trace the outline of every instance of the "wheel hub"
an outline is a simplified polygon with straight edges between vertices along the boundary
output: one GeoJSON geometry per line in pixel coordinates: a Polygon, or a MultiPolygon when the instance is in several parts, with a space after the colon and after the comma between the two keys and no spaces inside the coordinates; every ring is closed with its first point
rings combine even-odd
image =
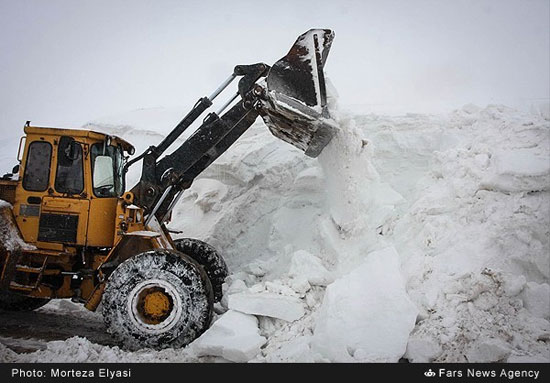
{"type": "Polygon", "coordinates": [[[151,287],[141,291],[138,295],[137,311],[142,317],[145,323],[152,324],[157,324],[163,321],[169,315],[173,308],[173,301],[163,288],[159,287],[151,287]]]}
{"type": "Polygon", "coordinates": [[[128,303],[128,308],[132,322],[143,331],[153,334],[165,332],[172,328],[179,319],[183,313],[181,298],[172,285],[164,280],[155,279],[141,282],[131,291],[128,303]]]}

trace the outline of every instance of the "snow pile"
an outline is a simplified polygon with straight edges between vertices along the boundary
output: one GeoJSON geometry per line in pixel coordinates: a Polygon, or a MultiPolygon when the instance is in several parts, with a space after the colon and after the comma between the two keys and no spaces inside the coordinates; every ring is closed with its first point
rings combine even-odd
{"type": "Polygon", "coordinates": [[[398,255],[393,248],[389,247],[369,254],[365,262],[353,271],[339,279],[327,287],[321,308],[319,310],[312,341],[312,348],[332,361],[339,362],[367,361],[372,362],[395,362],[404,355],[409,335],[415,324],[417,310],[405,291],[404,281],[400,274],[398,255]]]}
{"type": "Polygon", "coordinates": [[[104,346],[91,342],[85,338],[76,336],[63,341],[51,341],[47,343],[45,349],[29,353],[25,353],[17,354],[2,344],[0,342],[0,360],[4,362],[35,363],[120,363],[181,362],[197,362],[197,356],[184,349],[168,349],[160,351],[144,350],[133,352],[124,351],[117,347],[104,346]]]}
{"type": "MultiPolygon", "coordinates": [[[[268,340],[263,353],[255,359],[277,361],[277,354],[282,360],[333,361],[396,361],[404,354],[409,333],[414,326],[417,310],[408,298],[395,251],[375,251],[388,246],[377,232],[395,212],[395,206],[404,202],[403,198],[386,183],[382,182],[371,162],[372,152],[351,119],[340,119],[340,130],[318,160],[305,159],[302,154],[271,139],[261,131],[255,131],[256,139],[265,139],[269,144],[268,148],[255,146],[244,152],[236,150],[223,156],[206,172],[193,193],[194,186],[175,214],[174,224],[187,235],[193,236],[183,217],[192,221],[196,235],[207,235],[209,240],[224,251],[231,269],[242,270],[231,275],[223,302],[228,309],[259,316],[262,333],[268,340]],[[206,179],[213,172],[219,181],[221,171],[234,177],[222,187],[206,179]],[[280,352],[281,345],[289,340],[300,350],[293,358],[280,352]],[[208,198],[210,209],[204,210],[205,181],[214,186],[208,198]],[[244,154],[251,159],[237,161],[230,158],[231,154],[244,154]],[[209,222],[207,230],[199,234],[200,222],[209,222]],[[399,318],[388,328],[388,317],[399,318]],[[229,227],[233,238],[225,239],[229,227]],[[322,298],[324,287],[328,285],[327,294],[322,298]]],[[[237,148],[247,144],[246,139],[236,144],[237,148]]]]}
{"type": "MultiPolygon", "coordinates": [[[[485,108],[468,105],[445,117],[413,114],[394,116],[336,114],[341,130],[317,160],[305,157],[300,151],[274,138],[259,121],[195,181],[174,211],[170,228],[184,231],[180,236],[198,238],[212,244],[224,255],[231,273],[224,287],[224,297],[216,309],[220,317],[202,337],[186,349],[136,353],[135,358],[171,358],[175,360],[218,360],[287,362],[354,361],[396,361],[403,357],[413,362],[550,361],[549,333],[550,223],[550,123],[543,115],[524,114],[498,104],[485,108]]],[[[150,136],[135,129],[109,126],[131,142],[138,142],[138,153],[152,143],[150,136]]],[[[9,354],[1,359],[50,358],[45,350],[23,356],[9,354]]],[[[86,345],[92,362],[101,348],[108,346],[86,345]]],[[[68,339],[65,355],[71,355],[76,338],[68,339]]],[[[137,179],[131,174],[128,185],[137,179]]]]}
{"type": "MultiPolygon", "coordinates": [[[[432,312],[418,324],[409,341],[406,357],[415,362],[443,361],[450,362],[494,362],[507,361],[516,356],[523,356],[525,361],[537,361],[542,357],[548,359],[548,336],[550,329],[548,321],[538,317],[522,307],[522,298],[517,293],[524,287],[508,275],[486,269],[481,273],[470,273],[455,279],[450,278],[453,282],[440,292],[440,296],[432,305],[432,312]]],[[[547,306],[548,294],[545,298],[547,306]]]]}
{"type": "MultiPolygon", "coordinates": [[[[295,156],[295,150],[283,147],[271,149],[270,164],[248,162],[236,173],[247,174],[250,183],[226,183],[225,197],[218,200],[217,214],[201,212],[194,218],[206,219],[215,226],[202,231],[185,223],[178,226],[188,235],[198,234],[223,250],[234,273],[228,282],[242,289],[273,291],[282,295],[297,296],[305,301],[306,314],[297,321],[287,324],[260,317],[260,327],[268,340],[257,360],[293,361],[380,360],[396,360],[403,355],[413,361],[548,360],[548,310],[549,230],[550,142],[548,121],[501,106],[490,106],[484,109],[469,105],[448,116],[405,115],[400,117],[366,116],[340,116],[340,124],[347,129],[346,134],[337,136],[316,161],[295,156]],[[389,275],[406,282],[400,291],[398,281],[391,283],[401,304],[379,310],[379,319],[364,310],[364,303],[393,298],[389,288],[361,288],[353,273],[375,252],[393,245],[399,257],[389,275]],[[406,318],[386,340],[387,346],[371,354],[368,346],[372,332],[360,327],[366,319],[373,328],[386,326],[395,318],[406,318]],[[323,327],[336,323],[326,334],[350,334],[339,347],[337,355],[324,349],[315,339],[322,339],[323,327]],[[307,266],[300,266],[301,258],[312,260],[325,280],[315,285],[307,266]],[[250,247],[227,240],[222,229],[230,221],[230,231],[250,247]],[[284,164],[286,170],[275,179],[270,170],[282,168],[276,160],[284,164]],[[239,208],[251,213],[252,219],[245,219],[239,208]],[[336,302],[351,302],[341,311],[336,302]],[[340,314],[341,321],[332,320],[340,314]]],[[[226,168],[235,163],[236,155],[221,157],[217,166],[226,168]]],[[[195,203],[190,196],[179,209],[189,212],[195,203]]],[[[262,131],[255,130],[256,140],[271,143],[262,131]]],[[[209,178],[216,170],[206,170],[203,178],[209,178]]],[[[383,266],[391,267],[389,256],[383,266]]]]}
{"type": "Polygon", "coordinates": [[[526,360],[538,361],[550,359],[548,340],[548,293],[550,238],[550,178],[549,125],[547,121],[500,106],[493,106],[483,109],[468,106],[450,116],[446,138],[435,148],[432,165],[416,184],[417,196],[402,217],[393,223],[389,234],[403,260],[403,269],[408,277],[407,290],[421,311],[420,320],[411,336],[407,357],[414,361],[476,362],[526,360]]]}

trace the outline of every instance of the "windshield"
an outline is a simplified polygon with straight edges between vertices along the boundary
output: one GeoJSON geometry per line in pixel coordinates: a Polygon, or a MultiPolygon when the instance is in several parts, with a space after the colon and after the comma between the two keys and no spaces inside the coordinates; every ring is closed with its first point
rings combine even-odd
{"type": "Polygon", "coordinates": [[[91,152],[93,188],[93,192],[96,197],[117,197],[122,195],[125,187],[123,174],[124,159],[121,148],[110,145],[105,145],[101,143],[92,144],[91,152]],[[97,165],[97,171],[106,172],[103,168],[106,163],[112,164],[112,178],[106,181],[105,177],[99,177],[95,174],[97,165]],[[106,157],[111,158],[111,161],[105,161],[106,157]]]}

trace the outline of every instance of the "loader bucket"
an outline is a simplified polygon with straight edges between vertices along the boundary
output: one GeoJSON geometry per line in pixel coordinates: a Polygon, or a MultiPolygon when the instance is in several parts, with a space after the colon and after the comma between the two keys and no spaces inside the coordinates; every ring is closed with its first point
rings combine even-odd
{"type": "Polygon", "coordinates": [[[309,157],[317,157],[332,138],[335,132],[336,124],[331,120],[326,104],[326,89],[324,73],[323,69],[335,34],[330,29],[312,29],[298,37],[298,38],[286,56],[277,61],[271,68],[266,78],[267,90],[266,101],[262,113],[262,118],[273,134],[277,137],[304,151],[309,157]]]}

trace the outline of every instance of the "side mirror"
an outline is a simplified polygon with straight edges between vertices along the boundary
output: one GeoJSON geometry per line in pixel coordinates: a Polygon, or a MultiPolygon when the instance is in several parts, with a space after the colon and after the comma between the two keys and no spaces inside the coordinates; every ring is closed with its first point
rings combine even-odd
{"type": "Polygon", "coordinates": [[[62,166],[70,166],[72,162],[78,159],[80,153],[78,149],[79,149],[79,144],[71,137],[66,136],[62,136],[60,139],[58,149],[58,162],[60,162],[62,166]]]}
{"type": "Polygon", "coordinates": [[[114,176],[113,159],[108,156],[97,156],[94,161],[93,174],[93,188],[109,188],[114,187],[114,176]]]}

